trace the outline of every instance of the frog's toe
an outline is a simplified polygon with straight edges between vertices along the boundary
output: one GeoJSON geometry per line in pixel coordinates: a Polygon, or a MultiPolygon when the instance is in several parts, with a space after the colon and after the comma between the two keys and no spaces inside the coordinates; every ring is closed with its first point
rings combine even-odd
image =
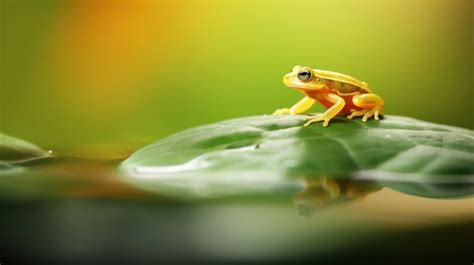
{"type": "Polygon", "coordinates": [[[367,122],[367,121],[370,117],[374,116],[374,111],[370,111],[366,113],[365,113],[362,119],[363,122],[367,122]]]}
{"type": "Polygon", "coordinates": [[[312,124],[313,123],[320,121],[322,121],[314,118],[315,117],[310,117],[306,119],[306,124],[305,122],[304,127],[306,127],[312,124]]]}
{"type": "Polygon", "coordinates": [[[305,119],[306,121],[311,120],[317,119],[323,115],[322,113],[309,113],[311,114],[307,114],[309,115],[305,117],[305,119]]]}
{"type": "Polygon", "coordinates": [[[352,109],[350,110],[351,114],[347,115],[346,118],[348,119],[352,119],[354,117],[353,113],[357,110],[354,109],[352,109]]]}
{"type": "Polygon", "coordinates": [[[366,122],[370,117],[374,117],[374,120],[380,120],[380,118],[379,116],[383,114],[383,109],[379,107],[377,107],[370,110],[365,113],[362,119],[363,122],[366,122]]]}
{"type": "Polygon", "coordinates": [[[306,127],[312,124],[313,123],[321,121],[323,121],[323,126],[326,127],[329,125],[329,119],[324,119],[322,120],[308,120],[304,125],[304,127],[306,127]]]}
{"type": "Polygon", "coordinates": [[[367,110],[363,110],[359,111],[355,110],[351,110],[352,113],[346,117],[349,119],[351,119],[358,116],[361,116],[367,113],[367,110]]]}
{"type": "Polygon", "coordinates": [[[331,119],[325,119],[323,123],[323,127],[328,127],[329,124],[329,120],[331,119]]]}
{"type": "Polygon", "coordinates": [[[380,114],[380,113],[377,109],[374,114],[374,119],[376,120],[380,120],[379,116],[380,114]]]}
{"type": "Polygon", "coordinates": [[[313,123],[323,121],[323,126],[326,127],[329,125],[330,118],[327,118],[326,116],[319,114],[320,115],[310,116],[306,118],[307,122],[303,125],[306,127],[313,123]]]}
{"type": "Polygon", "coordinates": [[[367,121],[370,117],[374,117],[375,120],[379,120],[379,114],[380,114],[378,109],[373,109],[364,114],[363,118],[362,119],[363,122],[367,122],[367,121]]]}

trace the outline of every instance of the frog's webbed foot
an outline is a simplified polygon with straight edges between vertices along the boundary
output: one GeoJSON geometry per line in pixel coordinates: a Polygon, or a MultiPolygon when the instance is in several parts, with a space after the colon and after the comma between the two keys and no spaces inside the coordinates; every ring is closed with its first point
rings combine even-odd
{"type": "Polygon", "coordinates": [[[365,109],[358,111],[353,109],[351,110],[351,114],[347,116],[348,119],[352,119],[353,117],[362,116],[362,121],[365,122],[371,117],[374,117],[375,120],[379,120],[380,119],[379,117],[383,112],[383,106],[377,106],[371,109],[365,109]]]}
{"type": "Polygon", "coordinates": [[[272,115],[287,115],[291,114],[291,110],[288,108],[281,108],[283,109],[278,109],[274,111],[272,115]]]}
{"type": "Polygon", "coordinates": [[[323,126],[326,127],[329,125],[329,121],[332,119],[323,113],[319,113],[312,116],[310,116],[306,118],[306,122],[304,125],[305,127],[308,126],[313,123],[323,121],[323,126]]]}

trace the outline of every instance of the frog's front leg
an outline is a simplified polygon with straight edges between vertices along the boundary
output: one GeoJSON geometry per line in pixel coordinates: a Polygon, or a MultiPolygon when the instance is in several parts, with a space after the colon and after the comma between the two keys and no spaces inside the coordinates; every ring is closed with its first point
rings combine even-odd
{"type": "Polygon", "coordinates": [[[352,99],[354,105],[364,109],[359,111],[353,110],[351,114],[346,117],[351,120],[354,117],[359,116],[363,116],[362,120],[365,122],[371,117],[373,116],[375,120],[379,120],[379,115],[383,115],[384,107],[384,102],[381,97],[377,95],[372,93],[367,93],[369,94],[354,95],[352,99]]]}
{"type": "Polygon", "coordinates": [[[309,97],[305,97],[299,101],[294,105],[290,108],[285,108],[276,110],[273,114],[274,115],[285,115],[287,114],[294,115],[302,113],[308,109],[314,104],[315,100],[309,97]]]}
{"type": "Polygon", "coordinates": [[[343,108],[345,104],[345,102],[343,98],[335,94],[334,94],[328,93],[330,94],[325,94],[321,97],[326,100],[334,104],[328,109],[323,113],[308,117],[307,122],[303,126],[307,126],[315,122],[323,121],[323,126],[326,127],[328,126],[330,120],[340,112],[343,108]]]}

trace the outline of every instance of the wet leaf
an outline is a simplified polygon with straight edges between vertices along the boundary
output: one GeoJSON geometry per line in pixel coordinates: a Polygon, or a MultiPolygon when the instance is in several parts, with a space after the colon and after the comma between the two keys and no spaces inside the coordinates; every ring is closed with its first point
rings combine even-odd
{"type": "Polygon", "coordinates": [[[8,163],[0,161],[0,176],[3,175],[8,174],[12,174],[20,172],[24,169],[23,168],[18,166],[12,165],[8,163]]]}
{"type": "Polygon", "coordinates": [[[13,163],[22,162],[34,159],[49,157],[49,153],[35,145],[26,141],[4,134],[0,133],[0,161],[4,162],[13,163]]]}
{"type": "Polygon", "coordinates": [[[213,197],[249,194],[292,194],[305,188],[308,184],[301,179],[328,177],[338,180],[346,179],[376,183],[382,187],[391,187],[400,191],[425,197],[456,197],[474,194],[474,132],[470,130],[431,123],[405,117],[387,116],[382,120],[364,123],[359,120],[334,119],[327,129],[320,124],[303,127],[305,116],[256,116],[225,121],[189,129],[158,141],[139,150],[122,163],[120,168],[128,181],[142,188],[176,197],[213,197]]]}
{"type": "Polygon", "coordinates": [[[4,134],[0,133],[0,175],[13,175],[22,172],[26,169],[20,165],[26,162],[38,159],[46,158],[50,156],[48,152],[43,150],[37,146],[33,144],[23,140],[4,134]]]}

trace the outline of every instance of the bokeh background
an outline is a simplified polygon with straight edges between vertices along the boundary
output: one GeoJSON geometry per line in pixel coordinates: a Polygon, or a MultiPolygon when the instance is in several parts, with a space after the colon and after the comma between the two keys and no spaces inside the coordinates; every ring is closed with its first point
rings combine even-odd
{"type": "MultiPolygon", "coordinates": [[[[57,152],[53,158],[17,164],[25,171],[0,177],[0,264],[82,264],[154,264],[182,260],[187,263],[318,264],[471,264],[474,231],[473,198],[433,199],[409,195],[387,188],[375,192],[363,201],[335,209],[318,209],[312,218],[303,218],[298,211],[298,194],[272,194],[187,202],[175,200],[160,193],[151,193],[124,181],[116,169],[119,160],[139,147],[186,128],[231,118],[272,113],[275,109],[291,106],[303,96],[282,85],[282,76],[298,64],[349,74],[365,82],[386,101],[386,114],[408,116],[429,121],[474,129],[473,44],[473,0],[391,0],[263,1],[57,0],[0,0],[0,131],[57,152]],[[108,152],[118,155],[112,159],[108,152]]],[[[410,186],[435,193],[455,189],[448,183],[439,186],[409,181],[410,186]]],[[[11,165],[0,162],[1,170],[11,165]]],[[[316,204],[319,190],[314,188],[316,204]]],[[[314,107],[313,111],[322,111],[323,107],[314,107]]]]}
{"type": "Polygon", "coordinates": [[[236,117],[269,113],[278,108],[292,106],[302,95],[284,87],[280,79],[296,64],[345,73],[367,82],[374,91],[386,100],[386,114],[402,115],[474,129],[473,112],[473,2],[456,0],[434,1],[413,0],[385,1],[118,1],[1,0],[1,60],[0,131],[37,143],[46,148],[65,150],[92,144],[121,144],[133,142],[149,142],[191,126],[236,117]]]}

